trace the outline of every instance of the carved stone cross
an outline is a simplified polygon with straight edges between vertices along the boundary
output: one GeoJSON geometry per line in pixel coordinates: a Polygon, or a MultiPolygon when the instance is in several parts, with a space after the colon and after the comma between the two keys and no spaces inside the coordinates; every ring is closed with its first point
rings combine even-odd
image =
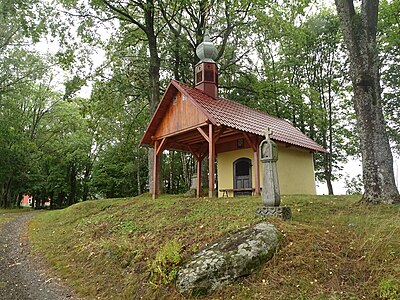
{"type": "Polygon", "coordinates": [[[272,131],[268,126],[265,130],[265,139],[260,144],[260,159],[263,165],[263,182],[262,199],[265,206],[271,206],[271,207],[280,205],[280,194],[277,167],[276,163],[278,159],[277,146],[270,138],[272,134],[272,131]]]}
{"type": "Polygon", "coordinates": [[[266,139],[269,140],[271,139],[273,132],[271,129],[272,128],[267,127],[265,130],[264,134],[266,139]]]}
{"type": "Polygon", "coordinates": [[[276,143],[271,140],[272,130],[268,127],[264,130],[265,138],[259,145],[260,159],[263,165],[263,178],[262,201],[264,205],[263,207],[257,209],[257,214],[262,217],[273,216],[278,216],[284,219],[291,219],[291,211],[289,207],[280,207],[280,193],[278,175],[277,169],[278,151],[276,143]]]}

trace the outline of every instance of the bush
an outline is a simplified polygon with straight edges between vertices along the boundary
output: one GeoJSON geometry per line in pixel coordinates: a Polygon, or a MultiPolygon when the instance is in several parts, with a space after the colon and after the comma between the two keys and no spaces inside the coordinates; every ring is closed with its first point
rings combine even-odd
{"type": "Polygon", "coordinates": [[[178,272],[178,265],[181,261],[181,254],[182,246],[180,242],[175,239],[168,242],[158,251],[154,260],[150,265],[150,282],[157,284],[162,284],[166,285],[173,281],[176,277],[178,272]]]}

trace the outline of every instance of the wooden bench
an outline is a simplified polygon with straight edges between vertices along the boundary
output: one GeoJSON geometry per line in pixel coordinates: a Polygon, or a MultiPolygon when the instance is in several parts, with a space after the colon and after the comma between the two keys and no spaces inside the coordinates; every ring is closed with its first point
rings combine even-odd
{"type": "Polygon", "coordinates": [[[254,196],[255,188],[241,188],[239,189],[220,189],[218,190],[222,193],[222,197],[227,197],[229,196],[229,192],[233,192],[234,197],[235,196],[235,192],[251,192],[252,196],[253,194],[254,196]]]}

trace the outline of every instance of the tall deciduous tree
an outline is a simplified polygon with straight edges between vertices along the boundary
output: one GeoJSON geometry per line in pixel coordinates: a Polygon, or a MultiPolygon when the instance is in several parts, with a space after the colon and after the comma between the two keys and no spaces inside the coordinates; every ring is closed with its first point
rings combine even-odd
{"type": "MultiPolygon", "coordinates": [[[[159,22],[160,18],[157,17],[158,10],[157,1],[152,0],[128,2],[122,1],[113,1],[103,0],[104,5],[123,23],[132,25],[143,32],[147,40],[147,44],[149,52],[149,65],[148,69],[149,89],[149,110],[151,114],[155,111],[160,99],[160,72],[161,60],[159,56],[158,36],[165,24],[159,22]]],[[[148,158],[149,166],[149,180],[152,181],[153,165],[153,150],[149,148],[149,154],[148,158]]],[[[148,186],[152,187],[151,181],[148,186]]]]}
{"type": "Polygon", "coordinates": [[[385,126],[382,108],[378,53],[376,43],[379,0],[363,0],[359,9],[355,7],[353,0],[335,0],[337,10],[344,38],[348,49],[350,64],[350,75],[353,87],[353,102],[357,119],[357,126],[360,139],[363,167],[364,194],[362,201],[366,203],[400,203],[400,196],[395,184],[393,168],[393,159],[385,126]]]}

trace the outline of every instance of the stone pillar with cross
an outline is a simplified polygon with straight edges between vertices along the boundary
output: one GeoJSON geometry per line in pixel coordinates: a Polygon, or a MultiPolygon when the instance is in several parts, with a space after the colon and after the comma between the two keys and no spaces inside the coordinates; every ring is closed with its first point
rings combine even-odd
{"type": "Polygon", "coordinates": [[[269,127],[265,132],[265,139],[261,142],[260,146],[260,159],[262,163],[263,167],[263,180],[262,201],[265,206],[280,206],[280,193],[278,176],[276,163],[278,159],[278,153],[276,143],[271,140],[272,132],[269,127]]]}
{"type": "Polygon", "coordinates": [[[263,167],[263,178],[262,201],[265,206],[257,209],[257,214],[262,217],[273,216],[277,216],[286,219],[291,219],[291,212],[289,207],[280,207],[280,202],[281,202],[277,167],[278,155],[278,151],[276,143],[270,139],[273,133],[271,129],[267,128],[265,131],[265,139],[261,142],[259,147],[260,157],[263,167]]]}

